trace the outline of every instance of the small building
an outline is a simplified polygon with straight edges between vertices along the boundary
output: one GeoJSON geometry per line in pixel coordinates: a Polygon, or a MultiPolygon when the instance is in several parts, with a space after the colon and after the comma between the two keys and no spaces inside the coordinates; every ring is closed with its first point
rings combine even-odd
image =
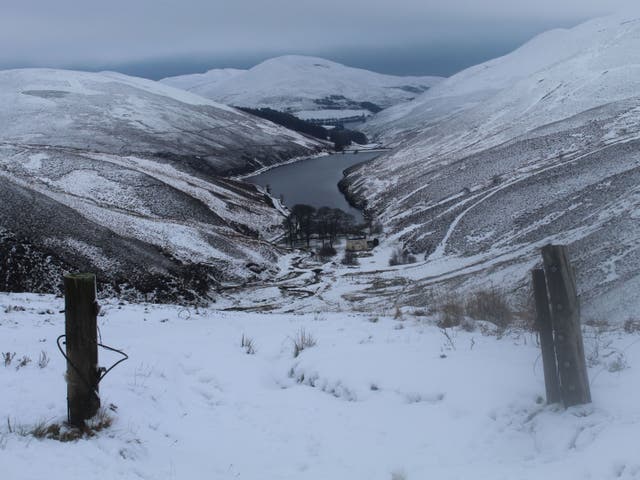
{"type": "Polygon", "coordinates": [[[366,251],[370,250],[369,249],[368,243],[366,238],[348,238],[346,242],[346,251],[355,252],[366,251]]]}
{"type": "Polygon", "coordinates": [[[378,245],[378,239],[369,240],[365,237],[355,237],[351,238],[348,238],[346,242],[346,251],[353,252],[361,252],[368,251],[372,249],[378,245]]]}

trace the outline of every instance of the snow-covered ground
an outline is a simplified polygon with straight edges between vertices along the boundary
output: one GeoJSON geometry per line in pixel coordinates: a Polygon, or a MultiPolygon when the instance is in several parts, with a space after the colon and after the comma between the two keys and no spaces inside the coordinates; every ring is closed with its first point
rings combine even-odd
{"type": "Polygon", "coordinates": [[[453,156],[462,151],[473,151],[494,146],[546,124],[566,119],[592,108],[636,96],[638,89],[638,64],[637,55],[640,25],[640,9],[634,8],[629,11],[591,20],[570,29],[555,29],[542,33],[509,54],[466,69],[439,83],[413,101],[395,106],[377,115],[368,125],[368,133],[378,134],[390,143],[403,143],[406,132],[411,138],[419,131],[423,144],[433,143],[434,138],[427,138],[430,131],[435,138],[442,137],[432,149],[438,151],[448,150],[453,156]],[[449,135],[431,131],[438,126],[449,135]]]}
{"type": "Polygon", "coordinates": [[[297,117],[304,120],[322,120],[345,119],[350,119],[354,117],[360,117],[364,118],[369,116],[372,114],[367,110],[358,109],[356,110],[350,110],[313,110],[296,112],[297,117]]]}
{"type": "MultiPolygon", "coordinates": [[[[124,349],[131,358],[108,375],[101,385],[101,397],[114,424],[93,438],[64,443],[23,433],[40,423],[64,422],[66,413],[65,363],[54,342],[64,330],[63,299],[29,294],[0,294],[0,351],[17,353],[10,365],[0,367],[0,412],[0,461],[5,479],[101,478],[184,479],[188,478],[305,479],[347,478],[368,479],[638,479],[640,475],[637,447],[640,436],[640,408],[637,402],[637,386],[640,379],[640,339],[637,334],[586,329],[593,404],[567,410],[543,404],[544,385],[539,352],[534,334],[513,331],[500,338],[477,331],[440,330],[431,318],[405,311],[400,319],[352,313],[252,314],[170,306],[119,304],[116,300],[104,301],[99,323],[103,343],[124,349]],[[317,343],[293,357],[293,339],[304,329],[317,343]],[[247,354],[240,344],[243,335],[255,343],[255,354],[247,354]],[[42,369],[37,363],[42,351],[51,359],[42,369]],[[34,361],[18,368],[24,355],[34,361]]],[[[112,358],[102,352],[99,364],[108,366],[112,358]]]]}
{"type": "Polygon", "coordinates": [[[0,71],[0,144],[9,146],[58,147],[125,156],[129,154],[167,158],[180,158],[182,163],[208,175],[215,174],[244,173],[295,156],[314,153],[322,148],[320,144],[305,136],[197,95],[153,81],[110,72],[96,73],[48,69],[18,69],[0,71]]]}
{"type": "MultiPolygon", "coordinates": [[[[256,268],[267,269],[277,256],[274,248],[261,240],[279,235],[282,215],[264,195],[253,187],[222,178],[232,174],[247,173],[322,150],[326,144],[194,94],[152,81],[109,72],[95,73],[47,69],[0,70],[0,262],[3,266],[0,289],[55,292],[60,271],[80,269],[96,272],[101,280],[113,286],[127,284],[146,294],[165,289],[177,278],[208,282],[209,274],[187,272],[184,266],[207,269],[219,280],[254,277],[256,268]]],[[[181,286],[174,290],[192,290],[181,286]]]]}
{"type": "Polygon", "coordinates": [[[640,307],[640,297],[634,294],[640,283],[640,251],[637,247],[640,204],[637,188],[640,171],[640,83],[638,55],[640,48],[640,13],[627,12],[589,21],[570,29],[545,32],[508,55],[471,67],[443,81],[412,102],[392,107],[376,115],[362,127],[371,139],[396,147],[367,165],[352,170],[347,177],[350,194],[361,200],[394,237],[419,257],[430,259],[422,268],[422,278],[428,278],[448,264],[460,270],[450,270],[448,279],[458,275],[456,288],[471,278],[522,292],[532,265],[540,259],[539,247],[550,242],[567,244],[578,275],[585,307],[593,317],[622,320],[640,307]]]}

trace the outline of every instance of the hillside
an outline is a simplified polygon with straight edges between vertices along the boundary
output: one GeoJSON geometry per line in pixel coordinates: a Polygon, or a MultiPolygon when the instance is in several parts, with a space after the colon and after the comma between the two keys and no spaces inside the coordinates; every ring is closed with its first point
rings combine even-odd
{"type": "Polygon", "coordinates": [[[195,171],[216,174],[244,173],[298,155],[302,155],[319,148],[318,144],[298,134],[195,95],[151,81],[109,72],[99,74],[58,70],[24,69],[0,72],[0,104],[4,107],[0,113],[0,141],[7,143],[66,147],[121,155],[136,154],[180,158],[195,171]]]}
{"type": "Polygon", "coordinates": [[[166,78],[160,81],[167,85],[185,90],[189,90],[195,93],[197,90],[214,88],[218,84],[235,77],[246,72],[246,70],[230,68],[208,70],[210,71],[203,73],[189,74],[166,78]]]}
{"type": "Polygon", "coordinates": [[[352,193],[367,201],[368,208],[383,220],[392,236],[429,260],[413,273],[427,285],[450,281],[469,287],[492,283],[514,290],[525,285],[530,267],[536,264],[538,247],[551,241],[569,244],[576,264],[585,310],[592,318],[613,315],[619,318],[640,306],[640,302],[630,295],[640,282],[640,255],[636,241],[640,234],[637,216],[640,203],[636,188],[640,179],[640,64],[636,53],[640,48],[640,16],[616,15],[591,21],[569,30],[557,30],[541,35],[509,55],[463,71],[438,85],[414,101],[382,112],[366,127],[368,132],[396,149],[350,174],[348,181],[352,193]]]}
{"type": "Polygon", "coordinates": [[[318,150],[322,146],[308,138],[208,100],[155,82],[109,73],[99,74],[52,70],[17,70],[0,72],[0,175],[4,186],[0,191],[0,247],[3,275],[0,290],[56,291],[60,272],[80,268],[98,272],[102,287],[145,294],[156,299],[197,298],[222,281],[244,281],[273,265],[277,252],[259,238],[274,235],[282,216],[256,187],[228,180],[223,175],[246,172],[318,150]]]}
{"type": "MultiPolygon", "coordinates": [[[[348,111],[347,116],[362,114],[368,115],[373,111],[411,100],[441,81],[441,77],[400,77],[380,74],[361,69],[353,68],[320,58],[290,55],[270,59],[246,71],[212,70],[204,74],[168,78],[160,81],[169,85],[177,86],[224,104],[255,108],[265,107],[302,113],[305,118],[314,118],[313,111],[348,111]]],[[[322,112],[324,119],[328,113],[322,112]]]]}

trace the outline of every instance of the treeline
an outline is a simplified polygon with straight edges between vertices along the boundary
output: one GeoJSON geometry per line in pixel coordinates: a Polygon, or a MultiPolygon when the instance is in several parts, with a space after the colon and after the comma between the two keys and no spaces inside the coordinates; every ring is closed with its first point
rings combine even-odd
{"type": "Polygon", "coordinates": [[[366,135],[360,132],[343,128],[339,126],[333,129],[329,130],[321,126],[303,120],[293,115],[268,108],[255,109],[246,107],[236,107],[241,110],[252,115],[268,120],[292,130],[324,140],[329,140],[333,142],[336,150],[342,150],[353,142],[360,144],[364,144],[368,143],[366,135]]]}
{"type": "Polygon", "coordinates": [[[273,122],[286,128],[324,140],[329,139],[329,134],[326,128],[300,119],[288,113],[282,112],[268,108],[255,109],[246,107],[237,107],[241,110],[245,112],[273,122]]]}
{"type": "Polygon", "coordinates": [[[334,144],[336,150],[342,150],[353,142],[362,145],[367,144],[368,140],[365,134],[361,132],[337,127],[329,132],[330,139],[334,144]]]}
{"type": "Polygon", "coordinates": [[[368,101],[358,102],[349,99],[341,95],[332,95],[319,99],[315,99],[314,103],[321,106],[325,109],[344,110],[365,109],[375,114],[382,111],[382,107],[368,101]]]}
{"type": "Polygon", "coordinates": [[[332,247],[338,235],[354,233],[357,229],[354,216],[336,208],[325,207],[321,207],[317,209],[312,206],[303,204],[296,204],[291,208],[290,213],[285,219],[283,223],[286,233],[287,241],[290,246],[294,246],[300,241],[304,241],[308,248],[311,237],[316,234],[323,243],[328,242],[329,246],[332,247]]]}

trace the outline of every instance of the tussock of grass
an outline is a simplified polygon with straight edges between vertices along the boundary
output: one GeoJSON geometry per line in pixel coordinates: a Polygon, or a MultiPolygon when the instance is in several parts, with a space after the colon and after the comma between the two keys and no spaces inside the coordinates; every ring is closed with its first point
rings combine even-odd
{"type": "Polygon", "coordinates": [[[255,344],[254,340],[252,338],[248,337],[243,334],[241,340],[241,346],[245,351],[248,355],[253,355],[256,353],[255,344]]]}
{"type": "Polygon", "coordinates": [[[300,329],[296,335],[293,340],[294,351],[293,354],[294,358],[297,358],[304,349],[310,348],[316,345],[317,343],[316,339],[310,334],[303,329],[300,329]]]}
{"type": "Polygon", "coordinates": [[[438,305],[439,314],[438,325],[441,328],[450,328],[459,326],[463,323],[465,316],[465,312],[464,303],[457,295],[449,294],[440,301],[438,305]]]}
{"type": "Polygon", "coordinates": [[[466,315],[474,319],[489,321],[502,329],[507,328],[514,320],[514,315],[503,293],[499,290],[495,288],[480,290],[473,293],[466,303],[465,308],[466,315]]]}
{"type": "Polygon", "coordinates": [[[8,419],[9,430],[12,434],[14,432],[23,436],[31,436],[35,438],[43,440],[45,439],[66,442],[76,441],[81,439],[94,437],[98,433],[112,426],[113,422],[113,417],[109,414],[107,409],[101,408],[94,417],[86,421],[84,427],[80,428],[72,426],[65,422],[54,422],[52,423],[45,421],[40,422],[31,428],[23,426],[11,426],[8,419]]]}

